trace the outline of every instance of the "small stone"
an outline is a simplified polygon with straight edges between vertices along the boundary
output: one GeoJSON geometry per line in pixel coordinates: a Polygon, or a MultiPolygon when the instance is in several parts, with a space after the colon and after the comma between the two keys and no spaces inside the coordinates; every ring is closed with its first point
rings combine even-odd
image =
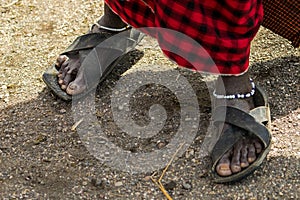
{"type": "Polygon", "coordinates": [[[67,111],[65,109],[61,109],[59,112],[62,114],[66,113],[67,111]]]}
{"type": "Polygon", "coordinates": [[[166,143],[159,141],[157,144],[157,148],[160,149],[166,146],[166,143]]]}
{"type": "Polygon", "coordinates": [[[140,196],[142,194],[140,192],[136,192],[135,194],[136,196],[140,196]]]}
{"type": "Polygon", "coordinates": [[[185,182],[183,182],[182,185],[184,189],[189,190],[191,189],[191,185],[189,183],[185,182]]]}
{"type": "Polygon", "coordinates": [[[194,156],[194,152],[195,153],[193,149],[190,150],[185,153],[186,158],[188,159],[194,156]]]}
{"type": "Polygon", "coordinates": [[[91,184],[96,187],[103,186],[103,181],[99,179],[93,178],[91,180],[91,184]]]}
{"type": "Polygon", "coordinates": [[[72,191],[76,194],[81,194],[83,192],[81,188],[78,186],[76,186],[72,188],[72,191]]]}
{"type": "Polygon", "coordinates": [[[143,181],[147,182],[151,180],[151,176],[147,176],[143,178],[143,181]]]}
{"type": "Polygon", "coordinates": [[[34,145],[37,145],[41,143],[41,142],[45,142],[47,140],[47,136],[43,134],[39,134],[33,142],[34,145]]]}
{"type": "Polygon", "coordinates": [[[173,190],[176,186],[176,182],[175,181],[171,181],[168,183],[164,185],[166,186],[164,186],[166,190],[173,190]]]}
{"type": "Polygon", "coordinates": [[[88,182],[87,181],[83,181],[82,184],[83,186],[87,186],[88,184],[88,182]]]}
{"type": "Polygon", "coordinates": [[[123,185],[124,184],[120,181],[118,182],[116,182],[115,185],[117,187],[119,187],[123,185]]]}

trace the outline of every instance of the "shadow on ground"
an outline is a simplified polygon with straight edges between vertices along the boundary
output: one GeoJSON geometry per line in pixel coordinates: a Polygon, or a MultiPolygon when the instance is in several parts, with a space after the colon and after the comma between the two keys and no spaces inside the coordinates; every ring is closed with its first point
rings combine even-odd
{"type": "MultiPolygon", "coordinates": [[[[8,198],[42,198],[59,199],[72,198],[135,199],[163,198],[160,192],[151,181],[147,179],[148,174],[131,175],[123,172],[113,170],[99,162],[87,151],[76,131],[70,130],[74,122],[71,112],[71,103],[67,103],[55,98],[48,89],[44,89],[37,98],[1,110],[0,125],[0,193],[10,191],[8,198]],[[139,188],[139,193],[128,193],[133,187],[139,188]],[[128,196],[123,196],[124,190],[128,196]]],[[[244,193],[250,184],[264,185],[267,181],[276,183],[262,192],[258,186],[256,191],[249,191],[249,198],[253,193],[258,197],[267,197],[273,193],[292,195],[297,191],[297,184],[293,184],[299,179],[299,158],[279,156],[275,158],[270,158],[267,165],[265,165],[253,175],[238,184],[228,185],[216,185],[211,182],[211,174],[206,172],[209,168],[209,163],[198,158],[198,154],[209,123],[210,111],[210,102],[207,89],[199,74],[180,69],[179,72],[187,78],[198,96],[199,106],[203,116],[196,139],[187,152],[176,161],[165,178],[164,184],[170,184],[169,192],[177,199],[187,199],[201,195],[205,198],[218,197],[218,188],[223,187],[230,198],[233,190],[238,194],[244,193]],[[288,185],[289,189],[283,191],[281,185],[288,185]]],[[[300,57],[284,57],[266,62],[254,64],[252,68],[253,77],[259,85],[265,87],[269,95],[272,114],[272,119],[280,119],[299,107],[299,85],[300,75],[299,70],[300,57]]],[[[168,111],[168,123],[170,127],[165,129],[161,134],[153,139],[145,140],[139,145],[129,139],[124,142],[119,139],[126,136],[117,134],[118,128],[114,125],[110,111],[110,99],[111,89],[122,73],[132,66],[125,63],[120,69],[115,71],[98,89],[96,98],[98,103],[97,115],[109,137],[121,147],[134,151],[139,151],[145,148],[149,151],[159,147],[169,141],[168,130],[176,130],[172,122],[178,123],[180,115],[175,97],[163,88],[147,89],[150,95],[159,89],[157,94],[165,95],[164,98],[157,98],[156,102],[160,101],[168,111]]],[[[141,117],[151,101],[151,97],[144,99],[143,95],[138,95],[144,103],[134,105],[140,112],[137,116],[137,120],[146,120],[141,117]],[[141,105],[144,109],[139,109],[141,105]]],[[[133,56],[141,56],[141,52],[135,52],[133,56]]]]}

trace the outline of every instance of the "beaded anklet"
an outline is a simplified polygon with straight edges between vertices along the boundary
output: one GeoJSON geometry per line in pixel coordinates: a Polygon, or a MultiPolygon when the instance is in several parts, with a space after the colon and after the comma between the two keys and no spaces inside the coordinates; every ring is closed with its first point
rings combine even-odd
{"type": "Polygon", "coordinates": [[[250,77],[250,81],[252,88],[251,92],[244,94],[240,94],[226,95],[222,95],[216,94],[216,90],[213,91],[214,98],[215,96],[218,99],[239,99],[248,98],[254,95],[255,91],[255,85],[252,79],[250,77]]]}
{"type": "Polygon", "coordinates": [[[92,26],[91,30],[93,27],[93,26],[97,26],[99,29],[103,29],[108,31],[117,32],[121,32],[128,29],[129,28],[131,27],[128,25],[122,28],[112,28],[100,25],[97,21],[96,23],[92,26]]]}

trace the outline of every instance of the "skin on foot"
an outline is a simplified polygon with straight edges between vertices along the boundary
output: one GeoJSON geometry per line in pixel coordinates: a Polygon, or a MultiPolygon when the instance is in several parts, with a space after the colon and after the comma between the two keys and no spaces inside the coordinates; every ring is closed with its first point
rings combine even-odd
{"type": "Polygon", "coordinates": [[[85,85],[83,77],[83,73],[80,73],[79,70],[81,64],[79,59],[78,58],[78,54],[73,54],[75,55],[68,55],[68,57],[64,55],[59,56],[57,59],[57,64],[56,64],[59,69],[58,78],[58,82],[63,90],[67,90],[65,91],[70,95],[75,95],[80,93],[84,91],[85,89],[85,85]]]}
{"type": "MultiPolygon", "coordinates": [[[[256,160],[258,154],[262,153],[262,146],[258,138],[245,138],[240,140],[234,145],[232,149],[228,150],[221,158],[218,162],[216,166],[216,172],[221,176],[229,176],[233,174],[237,173],[248,167],[252,163],[256,160]]],[[[239,77],[234,77],[230,78],[230,77],[223,78],[223,82],[225,86],[227,94],[246,93],[252,90],[249,84],[249,78],[248,73],[239,77]]],[[[245,99],[236,99],[226,100],[226,105],[236,107],[246,112],[248,112],[254,108],[253,98],[252,97],[245,99]]],[[[221,130],[221,134],[231,126],[225,123],[221,130]]],[[[218,104],[218,100],[216,103],[218,104]]],[[[220,78],[219,79],[220,84],[220,78]]]]}
{"type": "MultiPolygon", "coordinates": [[[[56,63],[57,70],[59,68],[58,78],[58,82],[61,87],[61,89],[66,91],[66,93],[70,95],[74,95],[82,93],[86,88],[84,78],[84,74],[83,70],[79,70],[81,65],[78,53],[72,53],[74,54],[62,55],[58,56],[56,63]]],[[[119,16],[112,12],[110,8],[105,4],[104,9],[104,16],[97,22],[104,26],[115,28],[122,28],[127,25],[121,20],[119,16]]],[[[94,26],[91,32],[95,33],[100,31],[98,27],[94,26]]]]}

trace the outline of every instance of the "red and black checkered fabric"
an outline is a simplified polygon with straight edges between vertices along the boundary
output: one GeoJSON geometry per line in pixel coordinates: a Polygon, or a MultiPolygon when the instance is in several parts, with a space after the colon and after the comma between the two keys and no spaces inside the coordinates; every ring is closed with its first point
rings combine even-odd
{"type": "Polygon", "coordinates": [[[262,25],[267,28],[274,32],[291,41],[294,47],[299,47],[300,43],[300,0],[263,0],[264,16],[262,25]]]}
{"type": "Polygon", "coordinates": [[[263,13],[262,4],[261,0],[220,0],[216,1],[212,0],[182,0],[178,1],[172,0],[113,0],[105,0],[106,4],[126,22],[135,28],[152,27],[160,27],[177,31],[191,38],[198,43],[197,45],[179,34],[172,34],[172,32],[153,32],[150,34],[156,37],[164,53],[179,65],[184,67],[203,72],[231,75],[237,75],[247,71],[249,65],[250,43],[256,34],[262,21],[263,13]],[[215,64],[212,63],[208,57],[212,58],[215,64]],[[174,53],[174,49],[179,51],[181,53],[174,53]],[[203,49],[203,48],[209,53],[207,54],[203,49]]]}

